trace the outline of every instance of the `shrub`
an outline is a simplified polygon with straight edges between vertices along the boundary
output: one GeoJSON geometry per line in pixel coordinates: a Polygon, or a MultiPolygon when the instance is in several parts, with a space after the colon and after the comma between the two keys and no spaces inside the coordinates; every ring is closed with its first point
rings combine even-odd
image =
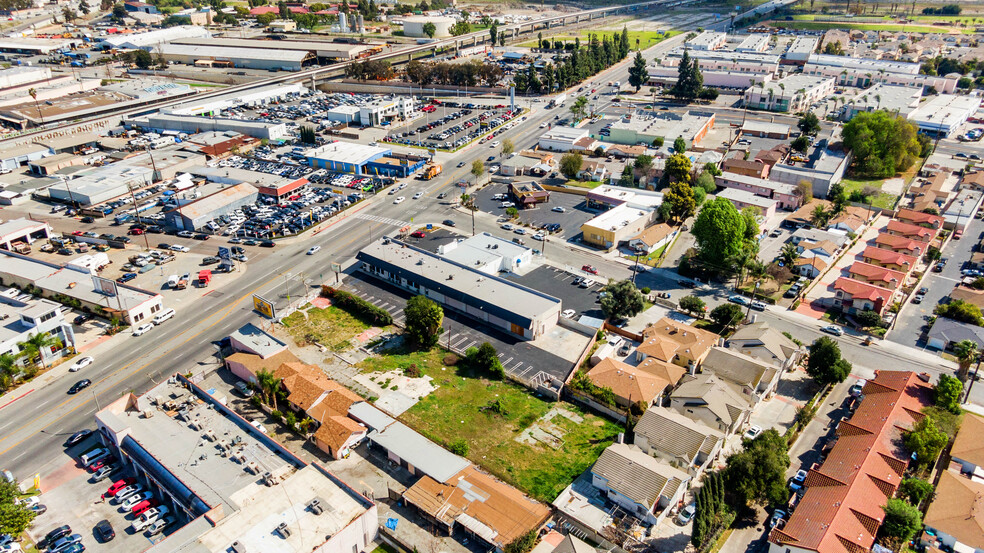
{"type": "Polygon", "coordinates": [[[648,287],[644,287],[640,290],[643,295],[648,295],[651,293],[651,289],[648,287]]]}
{"type": "Polygon", "coordinates": [[[321,292],[322,297],[326,297],[332,299],[332,304],[346,311],[368,324],[383,326],[392,324],[393,320],[391,315],[386,311],[348,292],[335,289],[329,286],[323,285],[321,292]]]}
{"type": "Polygon", "coordinates": [[[461,439],[457,439],[448,445],[448,450],[456,455],[465,456],[468,454],[469,448],[468,444],[465,440],[461,439]]]}
{"type": "Polygon", "coordinates": [[[412,364],[404,369],[404,375],[410,378],[418,378],[422,376],[422,372],[421,371],[416,364],[412,364]]]}
{"type": "Polygon", "coordinates": [[[444,355],[442,361],[443,365],[452,366],[456,365],[460,359],[455,353],[449,353],[444,355]]]}

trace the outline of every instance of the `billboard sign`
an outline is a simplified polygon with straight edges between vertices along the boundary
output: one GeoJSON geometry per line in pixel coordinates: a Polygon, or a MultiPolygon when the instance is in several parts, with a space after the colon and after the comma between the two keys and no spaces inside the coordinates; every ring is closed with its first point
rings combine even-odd
{"type": "Polygon", "coordinates": [[[218,257],[221,259],[227,260],[231,259],[231,253],[229,248],[225,247],[218,247],[218,257]]]}
{"type": "Polygon", "coordinates": [[[275,319],[275,308],[273,303],[259,296],[254,294],[253,297],[254,310],[258,312],[265,317],[271,319],[275,319]]]}
{"type": "Polygon", "coordinates": [[[113,280],[93,275],[92,277],[94,288],[96,292],[107,296],[112,296],[114,297],[118,295],[117,288],[117,283],[113,280]]]}

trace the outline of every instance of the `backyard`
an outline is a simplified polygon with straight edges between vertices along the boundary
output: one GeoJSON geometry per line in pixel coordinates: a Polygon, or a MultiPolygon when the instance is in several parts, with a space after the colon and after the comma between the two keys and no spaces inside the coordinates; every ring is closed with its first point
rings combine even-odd
{"type": "Polygon", "coordinates": [[[880,190],[885,181],[880,179],[867,180],[857,179],[843,178],[841,182],[848,197],[855,191],[862,191],[866,188],[877,189],[880,191],[872,199],[871,206],[880,208],[891,209],[899,195],[888,193],[880,190]]]}
{"type": "Polygon", "coordinates": [[[580,474],[591,465],[622,429],[608,421],[563,402],[548,402],[533,396],[527,389],[506,380],[491,379],[472,372],[462,363],[451,367],[443,363],[446,351],[436,348],[428,352],[411,352],[396,350],[366,359],[358,366],[366,372],[381,372],[415,365],[422,376],[430,376],[437,388],[402,415],[402,420],[432,440],[452,449],[456,444],[467,444],[467,457],[498,477],[542,501],[551,501],[580,474]]]}
{"type": "Polygon", "coordinates": [[[339,351],[348,349],[353,338],[369,329],[369,325],[354,317],[345,311],[333,306],[322,308],[313,307],[308,304],[283,319],[282,323],[297,343],[302,346],[308,344],[315,343],[339,351]]]}

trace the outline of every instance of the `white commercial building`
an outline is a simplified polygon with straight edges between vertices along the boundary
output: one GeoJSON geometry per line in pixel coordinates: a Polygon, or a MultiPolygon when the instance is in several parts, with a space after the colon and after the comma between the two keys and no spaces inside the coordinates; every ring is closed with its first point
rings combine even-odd
{"type": "Polygon", "coordinates": [[[751,86],[744,92],[744,102],[749,108],[782,112],[793,112],[806,111],[809,106],[833,93],[835,85],[832,77],[821,77],[799,74],[793,74],[774,82],[762,83],[763,86],[751,86]]]}
{"type": "Polygon", "coordinates": [[[685,47],[692,50],[716,50],[725,46],[727,38],[727,34],[722,32],[710,31],[703,31],[692,39],[685,42],[685,47]]]}
{"type": "MultiPolygon", "coordinates": [[[[770,82],[774,76],[772,72],[764,73],[746,72],[738,71],[702,70],[704,87],[738,89],[743,90],[748,87],[751,81],[760,82],[770,82]]],[[[647,84],[652,85],[658,84],[671,86],[676,83],[679,77],[678,67],[648,66],[649,80],[647,84]]]]}
{"type": "MultiPolygon", "coordinates": [[[[767,73],[774,74],[778,72],[780,57],[776,55],[753,52],[710,51],[694,50],[687,52],[691,59],[696,61],[702,71],[725,71],[751,73],[767,73]]],[[[662,65],[674,68],[678,66],[684,52],[680,47],[671,51],[662,61],[662,65]]]]}
{"type": "Polygon", "coordinates": [[[174,131],[192,134],[203,132],[226,132],[230,131],[261,139],[276,140],[285,139],[290,136],[286,124],[282,122],[278,123],[221,117],[205,117],[198,115],[191,115],[173,114],[156,112],[141,118],[130,121],[130,123],[141,128],[157,132],[174,131]]]}
{"type": "Polygon", "coordinates": [[[203,27],[191,25],[182,25],[140,33],[125,34],[113,36],[103,39],[102,46],[108,49],[112,48],[119,49],[141,49],[149,51],[154,51],[160,46],[174,40],[184,38],[211,38],[211,33],[203,27]]]}
{"type": "Polygon", "coordinates": [[[420,38],[428,37],[424,30],[425,25],[429,23],[434,25],[435,29],[433,38],[449,37],[451,33],[451,28],[458,21],[454,18],[442,16],[411,16],[403,19],[403,31],[405,36],[420,38]]]}
{"type": "Polygon", "coordinates": [[[766,33],[755,33],[745,36],[742,40],[735,48],[735,52],[756,53],[766,52],[770,45],[771,35],[766,33]]]}
{"type": "Polygon", "coordinates": [[[378,126],[388,124],[396,119],[405,120],[411,117],[415,111],[415,102],[413,97],[401,96],[397,96],[389,99],[383,98],[374,100],[359,107],[359,123],[363,126],[378,126]]]}
{"type": "Polygon", "coordinates": [[[841,107],[841,119],[845,121],[850,120],[859,113],[880,110],[884,110],[907,117],[918,107],[922,96],[922,89],[918,87],[891,85],[878,83],[863,91],[841,107]]]}
{"type": "Polygon", "coordinates": [[[584,129],[561,126],[557,126],[542,133],[538,141],[539,149],[551,151],[566,152],[577,148],[576,143],[581,140],[589,137],[589,129],[584,129]]]}
{"type": "Polygon", "coordinates": [[[0,70],[0,93],[5,89],[19,86],[24,84],[45,81],[51,78],[51,71],[49,67],[44,67],[20,66],[0,70]]]}
{"type": "Polygon", "coordinates": [[[581,225],[583,242],[602,248],[611,249],[639,234],[652,223],[656,215],[654,210],[641,209],[625,203],[611,208],[581,225]]]}
{"type": "Polygon", "coordinates": [[[439,247],[438,253],[447,259],[490,275],[497,275],[501,272],[517,272],[530,266],[532,262],[532,249],[520,245],[503,238],[496,237],[488,233],[483,233],[460,241],[453,241],[439,247]]]}
{"type": "Polygon", "coordinates": [[[309,90],[301,84],[292,83],[290,84],[276,84],[252,89],[246,92],[230,93],[202,101],[190,101],[162,111],[169,114],[190,115],[210,115],[232,107],[243,106],[262,106],[273,101],[281,101],[301,94],[309,90]]]}
{"type": "Polygon", "coordinates": [[[0,223],[0,248],[10,250],[14,248],[16,243],[32,244],[37,240],[42,240],[50,238],[52,231],[51,227],[45,222],[24,218],[20,218],[0,223]]]}
{"type": "Polygon", "coordinates": [[[798,65],[802,65],[806,63],[816,48],[818,43],[818,37],[801,36],[793,39],[784,55],[784,59],[790,62],[798,65]]]}
{"type": "Polygon", "coordinates": [[[75,203],[84,206],[95,205],[129,193],[131,188],[138,189],[153,183],[153,169],[144,167],[123,165],[120,162],[108,165],[85,170],[75,174],[75,178],[65,180],[61,183],[48,188],[48,193],[51,198],[63,202],[75,203]]]}
{"type": "Polygon", "coordinates": [[[960,96],[944,94],[935,96],[921,105],[909,114],[909,120],[918,126],[920,132],[934,136],[946,137],[953,133],[961,125],[967,122],[968,118],[974,115],[980,105],[980,98],[975,96],[960,96]]]}
{"type": "Polygon", "coordinates": [[[163,58],[169,62],[200,66],[228,66],[251,69],[296,71],[307,65],[315,63],[316,59],[315,54],[310,51],[286,50],[195,45],[185,44],[162,44],[158,49],[163,58]]]}
{"type": "Polygon", "coordinates": [[[919,74],[919,64],[887,60],[880,60],[823,54],[812,54],[803,68],[803,74],[835,78],[838,85],[849,86],[867,87],[874,83],[881,83],[895,85],[934,88],[939,92],[953,93],[958,79],[954,77],[925,75],[919,74]]]}

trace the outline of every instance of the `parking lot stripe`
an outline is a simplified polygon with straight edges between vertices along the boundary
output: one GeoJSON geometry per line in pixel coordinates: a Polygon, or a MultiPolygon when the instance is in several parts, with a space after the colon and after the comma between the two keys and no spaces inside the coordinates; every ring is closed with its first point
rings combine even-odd
{"type": "Polygon", "coordinates": [[[511,356],[502,363],[505,365],[511,362],[514,358],[515,357],[511,356]]]}

